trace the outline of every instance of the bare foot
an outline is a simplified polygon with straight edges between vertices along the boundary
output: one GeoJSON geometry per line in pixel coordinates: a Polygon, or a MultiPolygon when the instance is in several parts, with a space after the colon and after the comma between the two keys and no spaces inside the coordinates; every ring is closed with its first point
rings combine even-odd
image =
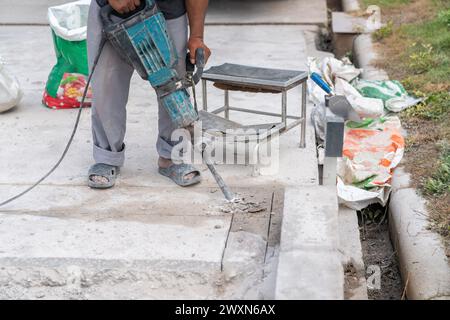
{"type": "MultiPolygon", "coordinates": [[[[173,165],[174,163],[170,160],[172,159],[168,159],[161,157],[159,157],[158,162],[158,166],[165,169],[173,165]]],[[[192,173],[188,174],[184,177],[186,180],[190,180],[194,178],[196,175],[196,173],[192,173]]]]}

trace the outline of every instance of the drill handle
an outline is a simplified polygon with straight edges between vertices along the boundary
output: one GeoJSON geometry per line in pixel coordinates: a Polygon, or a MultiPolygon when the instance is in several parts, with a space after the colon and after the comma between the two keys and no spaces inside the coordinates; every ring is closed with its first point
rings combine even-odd
{"type": "Polygon", "coordinates": [[[126,14],[121,14],[115,11],[109,3],[101,7],[100,12],[100,16],[105,28],[106,27],[116,25],[112,17],[113,15],[119,18],[123,19],[127,19],[136,15],[145,9],[150,10],[154,10],[158,10],[154,1],[152,0],[143,0],[140,4],[135,10],[126,14]]]}
{"type": "Polygon", "coordinates": [[[203,48],[198,48],[196,51],[196,61],[195,65],[191,63],[190,58],[190,53],[187,54],[186,59],[186,71],[189,73],[193,74],[192,77],[194,83],[197,84],[200,80],[202,76],[205,65],[205,52],[203,48]],[[195,69],[197,69],[198,70],[194,73],[195,69]]]}

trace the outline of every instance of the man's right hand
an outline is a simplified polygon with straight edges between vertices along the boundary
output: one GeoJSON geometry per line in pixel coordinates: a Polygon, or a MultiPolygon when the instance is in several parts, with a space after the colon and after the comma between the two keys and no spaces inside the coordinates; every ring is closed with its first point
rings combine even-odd
{"type": "Polygon", "coordinates": [[[108,0],[109,5],[116,11],[121,14],[125,14],[133,11],[139,6],[141,1],[139,0],[108,0]]]}

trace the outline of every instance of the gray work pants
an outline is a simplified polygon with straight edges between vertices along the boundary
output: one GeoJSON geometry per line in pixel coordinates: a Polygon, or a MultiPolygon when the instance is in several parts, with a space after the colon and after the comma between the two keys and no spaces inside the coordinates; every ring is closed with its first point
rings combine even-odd
{"type": "MultiPolygon", "coordinates": [[[[93,155],[96,163],[102,163],[117,166],[123,166],[125,148],[124,139],[126,128],[126,105],[128,100],[130,81],[134,70],[132,66],[122,60],[110,44],[106,43],[92,79],[93,96],[92,109],[93,155]]],[[[186,71],[185,62],[187,39],[187,17],[185,15],[179,18],[167,21],[168,31],[175,45],[179,58],[177,70],[182,77],[186,71]]],[[[165,109],[159,103],[158,112],[158,129],[157,150],[160,156],[170,160],[172,148],[176,143],[171,141],[171,134],[176,129],[165,109]]],[[[98,51],[102,35],[102,25],[99,13],[100,9],[96,1],[92,1],[89,12],[87,41],[88,49],[88,56],[90,69],[98,51]]],[[[152,89],[148,82],[149,90],[152,89]]]]}

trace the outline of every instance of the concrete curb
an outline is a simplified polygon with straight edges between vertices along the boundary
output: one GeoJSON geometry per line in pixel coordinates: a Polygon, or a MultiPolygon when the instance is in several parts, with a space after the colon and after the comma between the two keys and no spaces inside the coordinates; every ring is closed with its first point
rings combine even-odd
{"type": "Polygon", "coordinates": [[[338,249],[341,256],[341,262],[344,267],[344,270],[351,270],[355,273],[346,274],[345,299],[352,300],[368,300],[367,284],[365,267],[364,263],[357,215],[356,211],[341,205],[339,208],[338,218],[339,240],[339,244],[338,249]],[[352,277],[353,281],[358,282],[351,285],[347,285],[347,277],[352,277]]]}
{"type": "Polygon", "coordinates": [[[361,68],[363,68],[362,78],[368,80],[388,80],[389,78],[385,71],[376,67],[375,63],[378,57],[376,52],[372,41],[371,34],[362,34],[357,37],[354,42],[353,46],[353,54],[355,58],[356,65],[361,68]]]}
{"type": "Polygon", "coordinates": [[[342,0],[342,7],[345,12],[350,12],[359,11],[361,8],[358,0],[342,0]]]}
{"type": "MultiPolygon", "coordinates": [[[[429,222],[424,199],[417,194],[416,190],[410,187],[409,176],[400,168],[396,168],[392,180],[392,193],[389,207],[391,240],[397,251],[403,280],[406,285],[406,296],[410,299],[450,299],[450,266],[440,236],[428,229],[429,222]]],[[[369,80],[385,80],[389,78],[386,72],[377,68],[374,64],[377,58],[370,34],[358,36],[355,41],[353,51],[357,66],[364,69],[362,78],[369,80]]]]}
{"type": "Polygon", "coordinates": [[[362,10],[358,0],[342,0],[342,10],[343,8],[345,12],[350,12],[362,10]]]}
{"type": "Polygon", "coordinates": [[[398,254],[402,276],[407,285],[406,292],[407,298],[415,300],[450,299],[450,265],[445,253],[445,249],[439,235],[429,230],[429,218],[426,209],[426,201],[418,195],[415,189],[410,187],[408,174],[400,167],[395,170],[393,178],[393,189],[389,208],[391,237],[398,254]]]}

